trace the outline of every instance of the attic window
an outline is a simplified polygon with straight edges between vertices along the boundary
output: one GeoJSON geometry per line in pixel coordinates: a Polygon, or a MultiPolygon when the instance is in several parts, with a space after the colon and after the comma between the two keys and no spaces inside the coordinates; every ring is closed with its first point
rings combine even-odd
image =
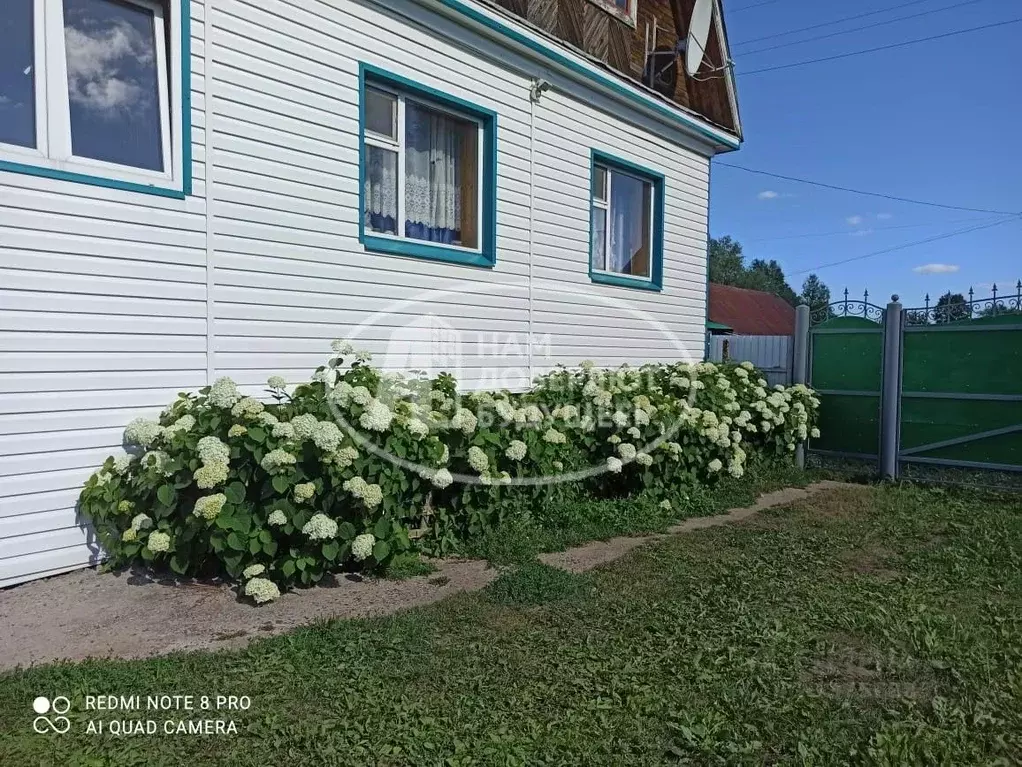
{"type": "Polygon", "coordinates": [[[633,27],[636,26],[636,19],[638,0],[589,0],[589,2],[601,8],[620,20],[628,24],[633,27]]]}

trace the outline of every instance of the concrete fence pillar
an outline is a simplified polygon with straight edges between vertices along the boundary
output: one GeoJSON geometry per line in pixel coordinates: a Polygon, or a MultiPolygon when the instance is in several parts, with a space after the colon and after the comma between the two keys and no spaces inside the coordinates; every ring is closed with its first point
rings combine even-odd
{"type": "Polygon", "coordinates": [[[884,344],[882,382],[880,432],[880,474],[883,479],[896,479],[899,472],[898,454],[899,450],[902,341],[903,337],[902,328],[903,317],[901,304],[897,295],[892,295],[892,301],[887,305],[884,321],[884,344]]]}
{"type": "MultiPolygon", "coordinates": [[[[795,333],[793,341],[792,366],[791,376],[792,384],[804,384],[808,382],[810,314],[810,306],[801,303],[796,309],[795,320],[795,333]]],[[[806,448],[804,440],[797,445],[796,457],[799,468],[805,469],[806,457],[806,448]]]]}

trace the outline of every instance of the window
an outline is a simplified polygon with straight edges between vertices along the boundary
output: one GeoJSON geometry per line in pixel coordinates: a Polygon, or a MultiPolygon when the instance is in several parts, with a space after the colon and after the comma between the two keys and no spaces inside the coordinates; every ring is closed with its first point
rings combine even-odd
{"type": "Polygon", "coordinates": [[[662,282],[663,196],[663,176],[630,163],[595,151],[592,158],[591,181],[590,274],[593,281],[639,288],[660,290],[662,282]]]}
{"type": "Polygon", "coordinates": [[[361,92],[362,118],[361,164],[361,240],[369,250],[487,266],[494,264],[495,182],[495,114],[476,106],[364,65],[361,92]]]}
{"type": "Polygon", "coordinates": [[[177,0],[4,0],[5,8],[0,23],[0,168],[60,177],[83,176],[72,180],[112,181],[142,188],[176,186],[178,194],[184,190],[182,156],[184,120],[181,92],[182,34],[171,34],[187,21],[177,0]]]}
{"type": "Polygon", "coordinates": [[[607,11],[612,15],[634,27],[636,24],[637,4],[637,0],[588,0],[593,4],[607,11]]]}

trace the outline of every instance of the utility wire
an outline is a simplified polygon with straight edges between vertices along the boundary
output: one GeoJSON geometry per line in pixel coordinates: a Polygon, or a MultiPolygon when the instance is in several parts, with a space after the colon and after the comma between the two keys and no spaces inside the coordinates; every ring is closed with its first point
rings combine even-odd
{"type": "Polygon", "coordinates": [[[981,223],[990,221],[1001,216],[994,217],[953,219],[953,220],[911,224],[872,227],[865,229],[846,229],[827,232],[808,233],[785,235],[773,237],[747,239],[743,239],[744,242],[754,243],[798,239],[837,236],[853,236],[857,234],[936,226],[959,223],[981,223]]]}
{"type": "Polygon", "coordinates": [[[1016,214],[992,223],[961,229],[924,239],[905,243],[900,245],[845,259],[820,265],[813,268],[792,273],[792,276],[810,273],[835,266],[841,265],[874,257],[910,248],[925,244],[958,236],[972,232],[990,228],[1013,222],[1022,221],[1022,214],[1016,214]]]}
{"type": "Polygon", "coordinates": [[[925,16],[944,11],[956,9],[986,1],[984,0],[968,0],[964,2],[960,2],[934,9],[903,16],[845,30],[838,31],[794,41],[756,49],[742,53],[743,57],[784,48],[790,47],[858,32],[925,16]]]}
{"type": "Polygon", "coordinates": [[[909,0],[911,1],[889,7],[845,17],[831,21],[816,24],[796,29],[753,38],[734,43],[729,46],[733,49],[756,42],[782,37],[818,29],[881,14],[931,1],[932,0],[909,0]]]}
{"type": "Polygon", "coordinates": [[[731,13],[735,13],[760,7],[778,2],[780,0],[763,0],[762,2],[754,3],[750,5],[743,6],[736,8],[728,9],[731,13]]]}
{"type": "Polygon", "coordinates": [[[955,30],[947,33],[909,40],[898,43],[830,56],[748,71],[738,71],[739,75],[747,76],[808,65],[818,63],[831,61],[904,47],[924,42],[947,38],[973,32],[1005,26],[1022,22],[1022,17],[965,29],[955,30]]]}
{"type": "Polygon", "coordinates": [[[1014,216],[1022,215],[1019,211],[1009,211],[975,208],[945,204],[856,189],[839,186],[802,178],[773,173],[726,162],[717,162],[716,165],[740,170],[750,173],[793,182],[802,183],[832,190],[868,196],[938,208],[967,212],[1014,216]]]}

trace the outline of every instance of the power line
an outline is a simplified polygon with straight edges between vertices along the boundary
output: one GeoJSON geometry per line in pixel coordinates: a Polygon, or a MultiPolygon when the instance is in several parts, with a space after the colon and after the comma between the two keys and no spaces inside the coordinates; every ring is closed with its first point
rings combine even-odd
{"type": "Polygon", "coordinates": [[[857,234],[890,231],[896,230],[927,227],[958,223],[980,223],[990,221],[994,218],[1000,218],[1000,215],[995,217],[985,217],[980,219],[972,218],[966,218],[935,222],[873,227],[866,229],[846,229],[827,232],[805,233],[762,238],[744,239],[744,242],[754,243],[820,237],[839,236],[853,236],[857,234]]]}
{"type": "Polygon", "coordinates": [[[802,183],[832,190],[886,199],[899,202],[903,202],[945,209],[967,212],[1014,216],[1020,214],[1019,212],[987,209],[982,209],[931,202],[881,193],[849,188],[797,177],[789,176],[751,168],[733,163],[717,162],[716,165],[740,170],[750,173],[793,182],[802,183]]]}
{"type": "Polygon", "coordinates": [[[816,24],[788,31],[753,38],[735,43],[730,46],[732,50],[739,47],[752,43],[800,33],[873,16],[931,1],[932,0],[912,0],[894,6],[845,17],[835,20],[816,24]]]}
{"type": "Polygon", "coordinates": [[[740,75],[747,76],[841,59],[909,46],[916,44],[1004,26],[1022,22],[1022,17],[965,29],[951,31],[947,33],[909,40],[898,43],[808,60],[743,72],[739,71],[740,75]]]}
{"type": "Polygon", "coordinates": [[[849,29],[829,33],[786,43],[782,43],[742,53],[743,57],[821,40],[858,32],[925,16],[944,11],[961,8],[970,5],[977,4],[986,0],[968,0],[964,2],[960,2],[934,9],[903,16],[849,29]]]}
{"type": "Polygon", "coordinates": [[[972,232],[999,226],[1008,223],[1022,220],[1022,214],[1017,214],[992,223],[961,229],[924,239],[910,242],[873,252],[817,266],[813,268],[792,273],[792,276],[815,272],[827,268],[874,257],[958,236],[972,232]]]}
{"type": "Polygon", "coordinates": [[[731,9],[727,9],[732,13],[735,13],[761,7],[767,5],[773,4],[781,0],[763,0],[762,2],[754,3],[753,4],[731,9]]]}

